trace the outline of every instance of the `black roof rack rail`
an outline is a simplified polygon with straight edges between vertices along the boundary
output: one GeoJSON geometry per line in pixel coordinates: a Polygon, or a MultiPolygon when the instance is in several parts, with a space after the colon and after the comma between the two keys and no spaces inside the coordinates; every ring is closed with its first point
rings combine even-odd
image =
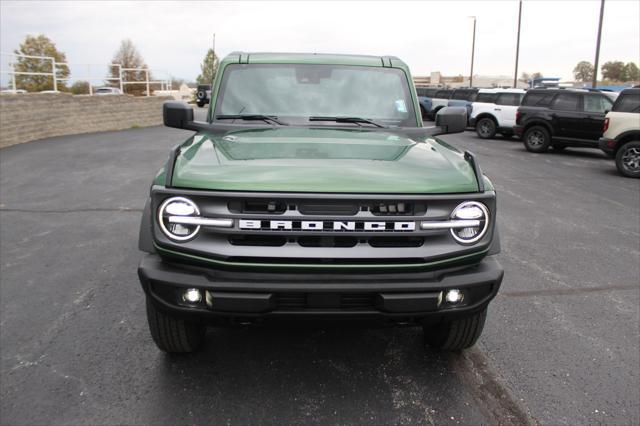
{"type": "Polygon", "coordinates": [[[464,151],[464,157],[470,164],[474,172],[477,183],[478,188],[478,192],[481,193],[485,192],[483,175],[479,165],[476,159],[476,157],[473,153],[469,151],[464,151]]]}

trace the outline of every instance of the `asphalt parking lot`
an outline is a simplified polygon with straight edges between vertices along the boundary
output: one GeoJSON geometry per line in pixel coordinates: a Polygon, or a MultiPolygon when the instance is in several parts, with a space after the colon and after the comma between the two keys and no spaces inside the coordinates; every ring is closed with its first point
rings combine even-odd
{"type": "Polygon", "coordinates": [[[554,424],[639,424],[640,385],[640,180],[618,177],[614,164],[597,151],[569,149],[562,153],[529,154],[517,140],[479,140],[473,132],[442,137],[452,145],[477,153],[481,166],[497,187],[505,278],[501,292],[491,306],[485,331],[477,347],[463,354],[443,354],[422,348],[421,330],[412,328],[378,329],[321,328],[285,329],[213,329],[203,352],[187,356],[165,356],[154,346],[147,329],[143,295],[136,276],[138,223],[150,182],[172,147],[190,133],[159,127],[48,139],[0,150],[0,280],[1,424],[204,424],[306,423],[428,424],[531,423],[554,424]]]}

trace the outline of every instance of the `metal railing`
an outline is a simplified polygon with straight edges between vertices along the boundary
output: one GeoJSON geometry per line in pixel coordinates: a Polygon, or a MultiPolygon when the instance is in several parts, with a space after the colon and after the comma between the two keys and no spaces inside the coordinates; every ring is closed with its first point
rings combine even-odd
{"type": "Polygon", "coordinates": [[[51,72],[42,72],[16,71],[16,65],[15,61],[9,62],[11,70],[0,70],[0,74],[6,74],[11,76],[12,86],[13,90],[17,91],[16,75],[27,75],[48,76],[52,78],[54,91],[58,92],[58,82],[72,80],[89,82],[89,94],[93,95],[93,88],[90,81],[98,81],[117,82],[121,92],[124,93],[124,86],[129,85],[144,84],[146,87],[146,97],[151,95],[150,85],[160,84],[162,90],[172,90],[171,78],[160,80],[150,80],[149,75],[151,70],[147,68],[123,68],[121,64],[111,63],[102,65],[98,64],[81,64],[57,62],[54,57],[17,54],[0,52],[0,56],[19,57],[42,60],[51,62],[51,72]],[[70,68],[70,65],[87,65],[87,76],[83,77],[58,77],[58,71],[56,67],[61,65],[70,68]],[[92,77],[90,69],[91,65],[113,68],[117,67],[117,73],[118,77],[92,77]],[[126,72],[145,72],[145,80],[136,81],[127,81],[126,72]]]}

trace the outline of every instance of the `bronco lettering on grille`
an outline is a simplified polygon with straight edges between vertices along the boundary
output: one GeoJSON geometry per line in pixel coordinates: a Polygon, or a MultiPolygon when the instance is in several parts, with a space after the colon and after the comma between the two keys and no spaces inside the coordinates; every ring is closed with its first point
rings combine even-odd
{"type": "Polygon", "coordinates": [[[262,220],[258,219],[254,220],[239,219],[239,228],[245,230],[277,230],[310,231],[415,231],[415,222],[411,221],[394,222],[390,221],[300,221],[278,220],[262,220]]]}

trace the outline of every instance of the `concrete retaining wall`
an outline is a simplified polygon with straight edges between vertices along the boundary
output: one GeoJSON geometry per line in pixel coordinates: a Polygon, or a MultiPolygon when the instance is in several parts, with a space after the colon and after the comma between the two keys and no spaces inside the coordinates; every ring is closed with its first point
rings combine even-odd
{"type": "Polygon", "coordinates": [[[162,124],[162,102],[173,98],[167,97],[135,97],[127,95],[111,96],[97,96],[62,94],[23,94],[17,95],[1,94],[0,99],[0,148],[16,144],[44,138],[57,136],[151,126],[162,124]]]}

